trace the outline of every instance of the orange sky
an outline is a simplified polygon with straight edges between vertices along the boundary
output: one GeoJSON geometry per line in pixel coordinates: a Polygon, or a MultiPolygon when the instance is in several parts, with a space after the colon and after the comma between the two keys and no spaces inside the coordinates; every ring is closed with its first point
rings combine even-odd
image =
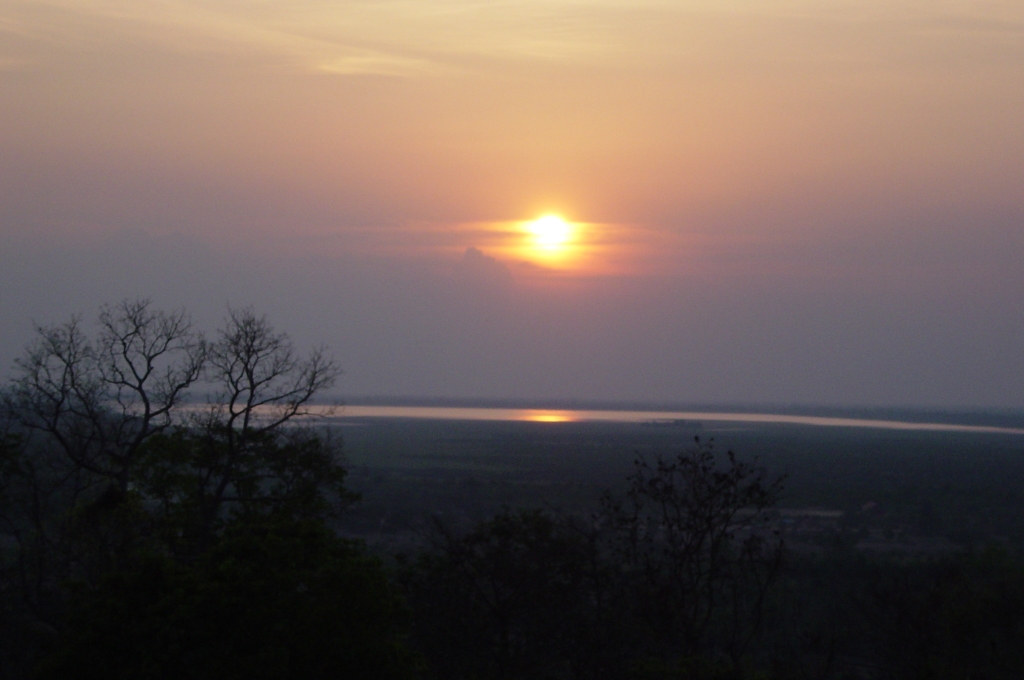
{"type": "Polygon", "coordinates": [[[1001,280],[1012,253],[1024,253],[1024,32],[1024,5],[1019,2],[740,0],[519,0],[504,2],[397,0],[310,2],[210,0],[0,0],[0,232],[5,240],[69,245],[136,231],[155,238],[184,237],[219,248],[276,257],[376,258],[388,266],[451,272],[473,247],[522,283],[606,277],[679,278],[713,286],[768,287],[781,278],[799,285],[862,285],[911,291],[949,280],[951,268],[965,281],[1001,280]],[[530,250],[520,224],[550,212],[581,225],[561,257],[530,250]]]}
{"type": "MultiPolygon", "coordinates": [[[[1019,119],[1024,103],[1024,6],[1014,2],[590,2],[547,0],[497,3],[443,2],[260,2],[0,1],[0,71],[4,116],[0,144],[48,163],[75,162],[194,177],[239,191],[280,194],[283,200],[313,200],[345,217],[266,226],[267,230],[321,233],[351,227],[445,225],[523,220],[554,209],[575,220],[682,232],[698,230],[707,213],[744,204],[796,203],[809,198],[836,206],[877,202],[1001,202],[1019,206],[1024,135],[1019,119]]],[[[230,238],[246,226],[208,221],[164,227],[230,238]]],[[[780,239],[792,238],[794,229],[829,229],[829,225],[774,227],[780,239]]],[[[763,234],[764,224],[737,226],[763,234]]]]}

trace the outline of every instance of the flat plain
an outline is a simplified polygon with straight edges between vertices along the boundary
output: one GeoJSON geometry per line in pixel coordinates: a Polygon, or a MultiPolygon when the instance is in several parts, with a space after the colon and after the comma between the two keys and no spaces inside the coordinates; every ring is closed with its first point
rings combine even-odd
{"type": "Polygon", "coordinates": [[[780,527],[787,531],[794,548],[815,551],[836,547],[887,553],[927,553],[995,543],[1024,548],[1024,435],[899,431],[882,429],[706,423],[700,421],[633,423],[585,422],[544,423],[372,418],[344,419],[340,428],[351,486],[362,498],[340,519],[340,529],[387,553],[411,550],[422,541],[426,529],[436,520],[455,530],[466,529],[504,507],[535,508],[586,516],[597,510],[602,492],[622,489],[637,457],[668,457],[701,443],[763,466],[768,480],[785,477],[778,505],[780,527]]]}

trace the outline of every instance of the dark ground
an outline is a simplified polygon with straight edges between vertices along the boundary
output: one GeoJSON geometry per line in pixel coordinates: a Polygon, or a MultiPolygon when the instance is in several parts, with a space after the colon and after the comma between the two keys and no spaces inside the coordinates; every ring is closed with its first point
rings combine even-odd
{"type": "Polygon", "coordinates": [[[391,554],[415,547],[432,516],[457,529],[487,518],[502,507],[538,507],[585,515],[595,510],[601,490],[620,488],[636,456],[670,455],[693,444],[693,438],[713,439],[717,451],[733,450],[743,459],[757,458],[773,475],[787,475],[778,520],[794,549],[814,551],[839,543],[865,552],[918,553],[940,552],[995,542],[1016,551],[1024,547],[1024,436],[968,433],[942,433],[785,425],[565,423],[491,422],[369,418],[341,420],[351,488],[363,498],[342,520],[343,532],[365,538],[371,546],[391,554]]]}

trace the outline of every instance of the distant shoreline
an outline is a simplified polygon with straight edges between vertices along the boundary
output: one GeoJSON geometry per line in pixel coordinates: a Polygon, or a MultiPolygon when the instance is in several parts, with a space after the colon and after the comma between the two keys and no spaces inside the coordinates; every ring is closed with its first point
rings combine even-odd
{"type": "Polygon", "coordinates": [[[913,423],[1024,429],[1024,409],[998,408],[970,408],[843,406],[789,404],[643,401],[503,398],[463,398],[408,396],[340,395],[322,402],[340,405],[386,407],[412,407],[568,411],[600,411],[617,412],[755,414],[913,423]]]}
{"type": "Polygon", "coordinates": [[[612,422],[660,425],[696,426],[705,422],[720,422],[801,425],[824,427],[844,427],[894,430],[994,434],[1024,435],[1024,427],[948,423],[770,413],[751,413],[708,411],[674,411],[514,408],[353,404],[338,407],[322,406],[323,414],[333,419],[386,418],[402,418],[479,421],[507,421],[549,423],[582,422],[612,422]]]}

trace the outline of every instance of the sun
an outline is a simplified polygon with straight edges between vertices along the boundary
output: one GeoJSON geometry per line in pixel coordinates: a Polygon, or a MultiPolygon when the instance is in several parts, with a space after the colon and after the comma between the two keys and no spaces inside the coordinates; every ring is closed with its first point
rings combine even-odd
{"type": "Polygon", "coordinates": [[[552,251],[557,250],[563,246],[569,241],[573,234],[572,226],[558,215],[546,215],[526,224],[529,233],[534,237],[535,246],[543,250],[552,251]]]}

